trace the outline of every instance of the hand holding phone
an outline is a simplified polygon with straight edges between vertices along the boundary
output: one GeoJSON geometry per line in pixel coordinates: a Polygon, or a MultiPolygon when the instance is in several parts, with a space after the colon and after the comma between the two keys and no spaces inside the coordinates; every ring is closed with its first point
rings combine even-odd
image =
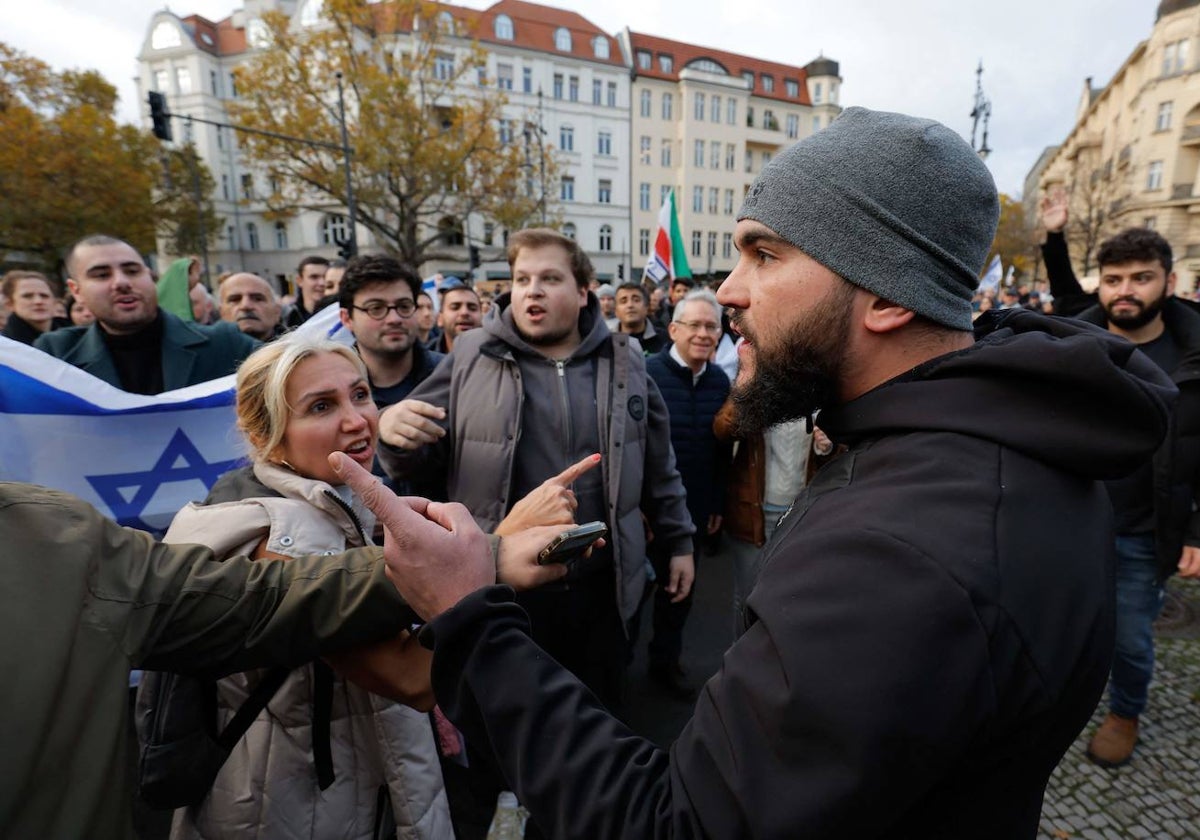
{"type": "Polygon", "coordinates": [[[538,555],[538,564],[543,565],[554,563],[562,563],[569,564],[583,556],[596,540],[605,537],[609,530],[603,521],[594,521],[576,526],[561,533],[550,542],[538,555]]]}

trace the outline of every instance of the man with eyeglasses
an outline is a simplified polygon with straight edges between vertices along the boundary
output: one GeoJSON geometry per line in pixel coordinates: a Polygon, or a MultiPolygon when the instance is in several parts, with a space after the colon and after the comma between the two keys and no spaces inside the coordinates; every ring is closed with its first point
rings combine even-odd
{"type": "MultiPolygon", "coordinates": [[[[421,280],[411,268],[386,255],[367,255],[350,260],[342,279],[338,295],[341,322],[355,337],[357,350],[368,371],[370,388],[377,407],[381,410],[403,399],[434,370],[444,355],[426,348],[417,340],[416,297],[421,291],[421,280]]],[[[378,468],[375,474],[384,475],[378,468]]]]}
{"type": "MultiPolygon", "coordinates": [[[[729,446],[715,438],[714,419],[731,391],[728,377],[711,359],[721,336],[721,307],[714,295],[705,289],[689,292],[676,304],[668,331],[672,344],[646,360],[646,370],[660,390],[668,410],[672,446],[686,494],[687,507],[696,531],[693,566],[687,573],[693,578],[704,544],[703,535],[713,535],[719,530],[724,506],[725,469],[730,459],[729,446]]],[[[648,676],[655,685],[674,698],[687,702],[694,698],[694,689],[688,684],[680,660],[683,632],[693,599],[694,586],[682,600],[674,599],[661,586],[654,595],[653,636],[649,645],[648,676]]],[[[659,580],[670,574],[668,561],[651,543],[648,549],[659,580]]]]}

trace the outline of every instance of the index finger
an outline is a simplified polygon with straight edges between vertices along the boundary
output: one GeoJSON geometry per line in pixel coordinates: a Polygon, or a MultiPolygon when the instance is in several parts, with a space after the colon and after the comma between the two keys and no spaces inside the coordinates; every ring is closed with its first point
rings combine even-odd
{"type": "Polygon", "coordinates": [[[593,453],[569,467],[558,475],[548,480],[567,487],[588,471],[592,469],[600,463],[601,459],[600,453],[593,453]]]}
{"type": "Polygon", "coordinates": [[[376,516],[386,529],[395,534],[403,533],[407,529],[417,527],[427,519],[428,500],[417,497],[399,497],[386,488],[378,478],[341,452],[332,452],[327,459],[336,473],[376,516]]]}

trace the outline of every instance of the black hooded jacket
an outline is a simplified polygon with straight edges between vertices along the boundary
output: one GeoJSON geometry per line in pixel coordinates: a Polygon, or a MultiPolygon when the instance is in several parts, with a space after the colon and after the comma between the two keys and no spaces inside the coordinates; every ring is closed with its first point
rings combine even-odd
{"type": "Polygon", "coordinates": [[[981,318],[982,339],[969,349],[943,356],[822,414],[821,426],[848,449],[830,461],[800,495],[764,552],[760,579],[747,601],[746,627],[701,695],[695,713],[668,755],[612,719],[529,640],[526,618],[504,586],[480,590],[429,624],[422,638],[434,646],[433,683],[440,705],[469,738],[493,743],[508,782],[546,834],[559,838],[1033,838],[1048,776],[1093,711],[1108,675],[1113,643],[1111,508],[1101,480],[1122,474],[1154,452],[1166,433],[1175,389],[1157,367],[1128,343],[1082,323],[1014,310],[981,318]]]}

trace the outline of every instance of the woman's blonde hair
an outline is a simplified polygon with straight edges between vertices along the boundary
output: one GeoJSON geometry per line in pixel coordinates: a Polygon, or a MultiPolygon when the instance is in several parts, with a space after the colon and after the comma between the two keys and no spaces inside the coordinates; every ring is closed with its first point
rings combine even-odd
{"type": "Polygon", "coordinates": [[[236,407],[237,425],[248,444],[253,461],[266,461],[281,444],[292,409],[286,401],[286,387],[297,365],[307,358],[325,353],[335,353],[351,361],[365,379],[368,375],[362,360],[349,346],[318,336],[306,336],[293,334],[261,347],[244,360],[238,370],[236,380],[236,407]]]}

